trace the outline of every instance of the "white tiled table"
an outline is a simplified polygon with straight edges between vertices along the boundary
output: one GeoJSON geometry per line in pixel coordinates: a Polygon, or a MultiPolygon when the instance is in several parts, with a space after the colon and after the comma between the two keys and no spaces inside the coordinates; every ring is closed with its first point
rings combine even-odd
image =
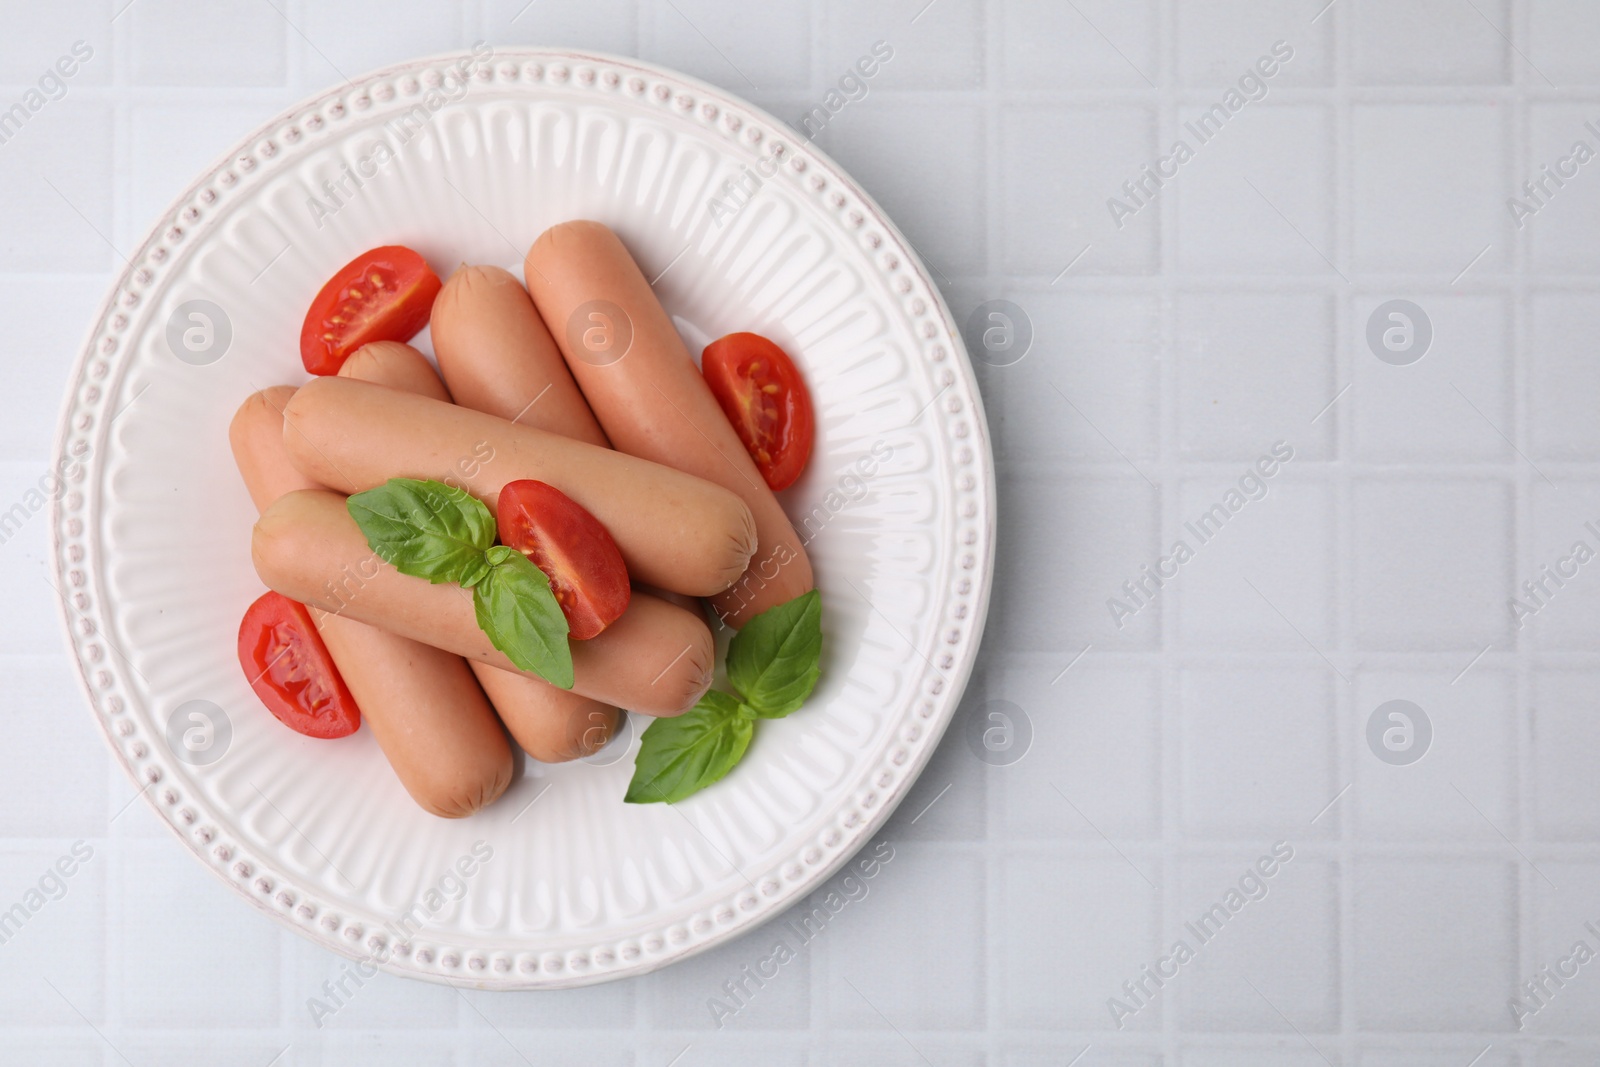
{"type": "Polygon", "coordinates": [[[1600,1063],[1600,960],[1587,964],[1518,1032],[1507,999],[1600,924],[1600,562],[1588,564],[1520,630],[1506,602],[1600,519],[1600,161],[1584,167],[1519,229],[1505,201],[1600,119],[1600,4],[1572,0],[1093,0],[821,0],[758,4],[700,0],[473,0],[461,4],[239,0],[65,0],[9,7],[0,23],[0,108],[10,106],[78,39],[94,56],[0,151],[0,320],[7,324],[0,423],[0,512],[39,481],[73,349],[120,256],[190,177],[244,132],[316,88],[398,59],[472,44],[567,44],[646,57],[717,83],[796,123],[879,38],[896,54],[818,138],[886,207],[924,255],[959,320],[985,299],[1012,299],[1032,321],[1034,350],[1016,366],[980,366],[1002,489],[1000,560],[990,629],[964,714],[1008,700],[1032,723],[1032,749],[1010,766],[980,763],[957,725],[885,833],[894,861],[723,1030],[706,1003],[773,941],[763,932],[648,978],[557,995],[468,994],[382,977],[320,1029],[306,1006],[343,964],[246,908],[181,853],[108,761],[64,660],[47,573],[43,513],[0,542],[0,652],[6,732],[0,751],[0,909],[20,899],[79,840],[94,853],[0,948],[0,1064],[809,1064],[1565,1067],[1600,1063]],[[1294,58],[1120,230],[1105,205],[1279,39],[1294,58]],[[1281,440],[1295,456],[1119,630],[1105,604],[1281,440]],[[1107,1005],[1280,840],[1295,854],[1120,1032],[1107,1005]],[[1367,349],[1368,316],[1396,296],[1423,306],[1435,335],[1421,363],[1390,367],[1367,349]],[[1368,715],[1397,697],[1426,709],[1433,747],[1409,767],[1380,762],[1365,738],[1368,715]]]}

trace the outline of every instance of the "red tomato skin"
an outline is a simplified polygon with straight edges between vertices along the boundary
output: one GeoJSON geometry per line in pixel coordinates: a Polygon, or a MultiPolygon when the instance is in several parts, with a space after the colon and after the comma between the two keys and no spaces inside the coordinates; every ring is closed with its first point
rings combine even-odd
{"type": "Polygon", "coordinates": [[[787,489],[797,481],[807,465],[814,441],[814,411],[809,391],[796,365],[777,344],[758,334],[743,332],[725,335],[705,348],[702,357],[702,371],[712,392],[772,491],[787,489]],[[761,385],[777,385],[777,392],[760,394],[771,398],[777,417],[768,419],[754,409],[754,390],[761,385]],[[756,362],[761,366],[753,382],[750,369],[756,362]]]}
{"type": "Polygon", "coordinates": [[[325,283],[312,302],[303,323],[300,344],[303,365],[310,374],[335,375],[347,357],[364,344],[383,340],[410,341],[428,322],[432,305],[443,284],[419,253],[399,245],[375,248],[355,258],[325,283]],[[376,272],[385,283],[381,288],[389,295],[374,308],[370,308],[371,276],[376,272]],[[352,306],[347,303],[352,287],[367,295],[365,305],[352,306]],[[334,317],[346,318],[344,323],[331,322],[334,317]]]}
{"type": "Polygon", "coordinates": [[[502,543],[526,554],[550,579],[552,588],[568,622],[572,640],[585,640],[596,636],[624,613],[632,597],[627,567],[609,531],[587,510],[549,484],[529,478],[508,483],[500,490],[497,506],[497,526],[502,543]]]}
{"type": "Polygon", "coordinates": [[[239,661],[252,688],[274,717],[299,734],[320,739],[335,739],[355,733],[361,724],[359,710],[305,606],[270,590],[251,604],[240,623],[237,646],[239,661]],[[291,650],[282,652],[283,640],[287,639],[291,650]]]}

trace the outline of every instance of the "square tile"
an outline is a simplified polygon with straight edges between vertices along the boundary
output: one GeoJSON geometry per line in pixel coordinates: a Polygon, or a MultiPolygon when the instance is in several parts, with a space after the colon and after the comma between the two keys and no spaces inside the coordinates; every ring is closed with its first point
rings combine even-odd
{"type": "Polygon", "coordinates": [[[105,286],[101,278],[87,276],[54,278],[9,277],[0,293],[0,319],[10,324],[10,344],[19,357],[8,364],[6,378],[11,397],[6,419],[0,422],[0,460],[28,461],[43,470],[50,458],[60,399],[67,385],[67,377],[92,314],[102,297],[105,286]]]}
{"type": "MultiPolygon", "coordinates": [[[[1109,1001],[1126,996],[1121,986],[1139,977],[1143,966],[1153,964],[1161,954],[1159,921],[1160,893],[1132,866],[1109,851],[1107,860],[1032,855],[1010,855],[1000,863],[1001,897],[995,916],[1001,956],[1001,1024],[1018,1029],[1116,1030],[1117,1026],[1109,1001]]],[[[1136,1033],[1160,1030],[1164,1001],[1156,999],[1136,1008],[1132,1017],[1122,1017],[1123,1029],[1136,1033]]]]}
{"type": "Polygon", "coordinates": [[[1308,645],[1325,651],[1333,646],[1338,519],[1332,486],[1295,479],[1292,465],[1279,464],[1269,452],[1261,466],[1244,466],[1236,479],[1184,480],[1179,492],[1181,527],[1161,572],[1171,571],[1169,601],[1175,598],[1181,636],[1188,645],[1306,650],[1308,645]],[[1194,555],[1181,563],[1182,546],[1194,555]],[[1262,470],[1275,470],[1273,478],[1262,477],[1262,470]]]}
{"type": "MultiPolygon", "coordinates": [[[[744,1035],[725,1028],[711,1039],[695,1043],[689,1053],[684,1055],[678,1067],[748,1067],[752,1064],[759,1064],[763,1067],[805,1067],[816,1062],[808,1057],[809,1035],[804,1032],[789,1034],[774,1032],[744,1035]]],[[[684,1053],[685,1041],[670,1039],[658,1040],[640,1050],[634,1062],[644,1067],[670,1064],[673,1057],[684,1053]]]]}
{"type": "Polygon", "coordinates": [[[949,1041],[933,1046],[924,1036],[914,1043],[903,1037],[872,1037],[851,1035],[834,1037],[825,1041],[811,1062],[828,1067],[929,1067],[984,1067],[987,1059],[980,1047],[960,1047],[949,1041]]]}
{"type": "Polygon", "coordinates": [[[309,45],[291,30],[294,43],[303,45],[303,79],[317,84],[346,77],[355,78],[368,71],[415,57],[471,47],[464,13],[451,6],[420,0],[348,0],[339,4],[308,4],[298,22],[309,45]],[[383,32],[373,32],[378,25],[383,32]]]}
{"type": "Polygon", "coordinates": [[[1176,8],[1179,81],[1186,86],[1221,89],[1253,70],[1259,76],[1271,70],[1268,83],[1270,87],[1330,84],[1333,77],[1332,31],[1338,19],[1336,10],[1312,23],[1327,0],[1288,0],[1284,3],[1265,5],[1246,0],[1188,0],[1176,8]],[[1271,48],[1280,41],[1288,47],[1289,59],[1280,61],[1271,48]]]}
{"type": "Polygon", "coordinates": [[[80,1027],[80,1015],[103,1027],[106,1019],[106,892],[106,852],[104,844],[80,840],[62,848],[10,846],[0,852],[0,952],[6,964],[0,971],[0,1025],[80,1027]]]}
{"type": "Polygon", "coordinates": [[[1001,73],[1006,88],[1029,90],[1144,88],[1162,83],[1157,51],[1159,6],[1150,0],[1122,4],[1111,0],[1086,0],[1072,4],[1057,4],[1042,0],[1007,0],[1001,12],[1004,64],[1001,73]]]}
{"type": "Polygon", "coordinates": [[[1582,651],[1591,648],[1596,627],[1600,622],[1600,566],[1590,567],[1600,548],[1600,482],[1563,479],[1558,490],[1537,481],[1531,487],[1531,531],[1525,539],[1525,558],[1519,560],[1516,585],[1508,606],[1515,629],[1528,631],[1538,648],[1582,651]]]}
{"type": "Polygon", "coordinates": [[[1355,785],[1343,802],[1354,814],[1363,837],[1427,840],[1454,838],[1480,842],[1498,841],[1498,831],[1513,832],[1517,817],[1517,719],[1519,712],[1514,677],[1480,664],[1453,682],[1448,671],[1363,670],[1355,679],[1355,785]],[[1389,732],[1396,751],[1383,750],[1391,759],[1416,759],[1411,763],[1390,763],[1376,754],[1368,729],[1389,732]],[[1421,728],[1408,708],[1380,710],[1392,700],[1410,701],[1427,715],[1427,728],[1421,728]],[[1428,730],[1426,747],[1419,754],[1411,747],[1421,743],[1420,729],[1428,730]],[[1370,727],[1375,716],[1381,727],[1370,727]]]}
{"type": "Polygon", "coordinates": [[[1367,85],[1465,85],[1502,84],[1510,80],[1510,51],[1507,40],[1512,33],[1509,0],[1476,0],[1472,6],[1441,0],[1356,0],[1348,6],[1355,25],[1353,54],[1356,80],[1367,85]]]}
{"type": "Polygon", "coordinates": [[[1292,833],[1323,837],[1337,829],[1335,819],[1323,818],[1313,828],[1309,821],[1326,807],[1344,784],[1335,780],[1333,763],[1334,707],[1332,672],[1258,668],[1230,670],[1187,670],[1182,673],[1180,703],[1183,825],[1192,833],[1228,839],[1244,836],[1268,838],[1292,833]]]}
{"type": "Polygon", "coordinates": [[[633,1026],[642,982],[622,981],[564,990],[553,990],[531,997],[522,993],[483,991],[472,995],[472,1003],[482,1015],[502,1030],[549,1031],[568,1029],[596,1029],[614,1032],[630,1030],[633,1026]]]}
{"type": "Polygon", "coordinates": [[[65,1036],[45,1038],[8,1038],[7,1049],[17,1058],[17,1062],[27,1064],[31,1067],[103,1067],[107,1063],[104,1043],[85,1028],[82,1036],[65,1036]]]}
{"type": "Polygon", "coordinates": [[[1082,1055],[1077,1067],[1162,1067],[1162,1057],[1156,1052],[1112,1051],[1099,1047],[1092,1047],[1086,1051],[1082,1044],[1069,1044],[1052,1047],[1034,1046],[1005,1052],[997,1062],[1004,1067],[1054,1067],[1071,1062],[1073,1055],[1082,1055]]]}
{"type": "Polygon", "coordinates": [[[1509,1030],[1505,999],[1516,977],[1518,913],[1516,872],[1510,864],[1487,860],[1406,858],[1356,860],[1354,876],[1354,980],[1352,985],[1356,1023],[1360,1028],[1411,1031],[1509,1030]]]}
{"type": "Polygon", "coordinates": [[[0,621],[0,648],[17,655],[61,655],[64,646],[55,573],[49,562],[49,509],[51,500],[66,491],[47,463],[0,463],[0,563],[0,598],[10,609],[0,621]]]}
{"type": "Polygon", "coordinates": [[[1594,981],[1600,965],[1600,864],[1589,862],[1566,862],[1540,857],[1536,860],[1540,874],[1531,882],[1533,920],[1530,941],[1532,964],[1520,977],[1506,1007],[1515,1027],[1537,1035],[1600,1032],[1600,982],[1594,981]]]}
{"type": "MultiPolygon", "coordinates": [[[[1022,308],[1032,333],[1032,347],[1021,361],[1002,366],[987,365],[969,339],[998,459],[1005,460],[1085,460],[1115,465],[1155,459],[1159,453],[1160,310],[1155,297],[1134,294],[1018,292],[999,295],[1022,308]]],[[[982,335],[983,316],[976,299],[951,307],[959,323],[970,323],[967,336],[982,335]]]]}
{"type": "Polygon", "coordinates": [[[1010,665],[990,671],[996,678],[991,691],[1021,707],[1030,725],[1032,743],[1024,759],[991,771],[991,789],[998,796],[1005,840],[1055,840],[1063,837],[1097,841],[1102,833],[1115,840],[1160,837],[1161,701],[1160,678],[1155,672],[1094,667],[1092,650],[1083,661],[1061,675],[1063,667],[1010,665]]]}
{"type": "Polygon", "coordinates": [[[67,94],[78,85],[104,85],[112,79],[112,36],[110,25],[114,9],[112,0],[62,0],[58,3],[20,10],[8,22],[8,31],[0,45],[0,71],[6,71],[5,83],[20,85],[31,83],[47,95],[60,94],[57,84],[64,84],[67,94]]]}
{"type": "Polygon", "coordinates": [[[1512,346],[1509,303],[1503,295],[1452,295],[1417,293],[1410,302],[1421,308],[1426,325],[1413,313],[1392,306],[1390,294],[1363,294],[1355,298],[1349,329],[1354,385],[1341,401],[1351,412],[1358,455],[1370,461],[1434,461],[1461,462],[1507,460],[1513,455],[1506,438],[1514,433],[1511,369],[1507,354],[1512,346]],[[1377,352],[1394,359],[1410,358],[1411,351],[1392,351],[1385,336],[1400,350],[1421,344],[1424,330],[1429,337],[1426,350],[1418,360],[1402,366],[1387,362],[1377,352]]]}
{"type": "Polygon", "coordinates": [[[1600,113],[1590,104],[1542,103],[1529,105],[1530,149],[1513,174],[1513,188],[1508,190],[1507,210],[1517,231],[1526,233],[1532,268],[1537,271],[1564,274],[1594,274],[1597,269],[1592,256],[1585,254],[1600,237],[1600,165],[1593,165],[1600,148],[1600,113]]]}
{"type": "Polygon", "coordinates": [[[1335,395],[1333,306],[1328,297],[1318,294],[1252,294],[1188,292],[1178,299],[1179,445],[1185,457],[1238,460],[1251,463],[1281,440],[1293,450],[1296,462],[1332,459],[1334,419],[1314,419],[1335,395]]]}
{"type": "MultiPolygon", "coordinates": [[[[546,1062],[582,1064],[586,1067],[648,1067],[648,1062],[628,1048],[600,1048],[593,1037],[551,1036],[537,1032],[509,1032],[504,1035],[496,1035],[486,1029],[476,1054],[453,1060],[454,1065],[468,1064],[472,1067],[526,1067],[530,1063],[541,1064],[546,1062]]],[[[660,1062],[665,1063],[684,1046],[680,1045],[660,1062]]],[[[374,1067],[381,1067],[394,1061],[374,1060],[374,1067]]],[[[681,1061],[680,1067],[689,1067],[689,1059],[681,1061]]],[[[343,1061],[329,1060],[328,1067],[343,1061]]]]}
{"type": "Polygon", "coordinates": [[[817,141],[878,201],[894,205],[894,220],[937,276],[982,274],[985,261],[985,191],[983,118],[978,107],[869,101],[832,119],[817,141]],[[939,182],[926,182],[926,174],[939,173],[939,182]]]}
{"type": "MultiPolygon", "coordinates": [[[[309,1067],[322,1063],[316,1049],[301,1048],[272,1036],[244,1036],[191,1030],[163,1035],[117,1035],[117,1047],[108,1061],[112,1064],[159,1064],[163,1067],[212,1067],[227,1063],[268,1063],[273,1067],[309,1067]]],[[[425,1059],[407,1060],[405,1064],[430,1062],[425,1059]]]]}
{"type": "Polygon", "coordinates": [[[1474,1055],[1482,1054],[1480,1060],[1472,1067],[1517,1067],[1521,1062],[1514,1051],[1492,1048],[1485,1052],[1481,1045],[1460,1044],[1446,1045],[1442,1041],[1436,1049],[1399,1051],[1375,1050],[1361,1052],[1358,1061],[1359,1067],[1456,1067],[1471,1060],[1474,1055]]]}
{"type": "Polygon", "coordinates": [[[1579,291],[1535,292],[1528,297],[1529,340],[1528,369],[1528,441],[1535,459],[1594,460],[1600,457],[1600,423],[1587,399],[1600,389],[1600,363],[1587,357],[1595,330],[1600,330],[1600,302],[1594,293],[1579,291]]]}
{"type": "MultiPolygon", "coordinates": [[[[132,79],[138,85],[191,86],[228,85],[253,86],[282,86],[287,79],[286,46],[290,34],[300,41],[283,14],[273,5],[242,0],[222,0],[197,6],[173,0],[142,0],[126,14],[131,23],[123,29],[131,36],[132,79]]],[[[347,71],[345,77],[358,77],[361,71],[347,71]]]]}
{"type": "Polygon", "coordinates": [[[948,89],[980,87],[984,78],[985,17],[983,5],[976,0],[887,0],[867,5],[847,0],[819,0],[823,46],[820,57],[825,85],[833,85],[865,55],[891,53],[873,79],[871,85],[888,89],[948,89]]]}
{"type": "Polygon", "coordinates": [[[746,91],[805,87],[809,84],[811,27],[810,6],[797,4],[752,6],[719,4],[713,0],[676,0],[671,4],[652,8],[654,31],[641,51],[644,58],[665,64],[742,95],[746,91]]]}
{"type": "MultiPolygon", "coordinates": [[[[657,1030],[732,1032],[806,1029],[812,1016],[811,979],[816,938],[833,939],[846,920],[842,914],[834,915],[822,902],[826,892],[820,892],[750,934],[640,979],[637,983],[650,1028],[657,1030]],[[813,918],[812,907],[822,908],[820,921],[813,918]],[[803,918],[818,923],[815,928],[805,925],[803,918]]],[[[828,884],[839,893],[843,911],[865,904],[878,882],[853,875],[847,884],[842,873],[828,884]],[[845,895],[846,887],[858,899],[851,901],[845,895]]],[[[617,1026],[628,1024],[618,1011],[617,1026]]]]}
{"type": "MultiPolygon", "coordinates": [[[[1357,269],[1386,273],[1435,272],[1453,278],[1483,253],[1473,268],[1479,271],[1504,269],[1509,261],[1512,225],[1504,205],[1510,185],[1505,156],[1509,117],[1505,108],[1476,104],[1383,104],[1358,105],[1352,109],[1352,160],[1353,262],[1357,269]]],[[[1461,17],[1475,18],[1469,9],[1461,17]]]]}
{"type": "Polygon", "coordinates": [[[1557,1041],[1541,1045],[1531,1061],[1537,1067],[1590,1067],[1600,1055],[1600,1046],[1585,1042],[1581,1044],[1567,1041],[1557,1041]]]}
{"type": "Polygon", "coordinates": [[[91,838],[105,836],[107,813],[106,785],[108,766],[105,749],[66,657],[42,658],[5,657],[0,663],[7,685],[6,716],[12,739],[0,751],[0,777],[7,782],[9,802],[0,809],[0,834],[8,837],[91,838]],[[55,752],[56,758],[40,760],[39,752],[55,752]]]}
{"type": "Polygon", "coordinates": [[[1091,642],[1101,648],[1152,648],[1160,641],[1160,599],[1133,598],[1122,586],[1139,578],[1141,566],[1156,562],[1160,504],[1154,487],[1136,479],[1066,479],[1052,472],[1003,472],[1000,489],[1000,513],[1006,517],[1002,535],[1010,546],[996,562],[996,602],[990,613],[991,648],[1014,651],[1045,651],[1061,654],[1063,665],[1091,642]]]}
{"type": "Polygon", "coordinates": [[[1327,107],[1250,103],[1218,129],[1219,113],[1193,104],[1180,107],[1180,137],[1195,155],[1192,159],[1165,167],[1176,171],[1179,202],[1178,261],[1184,269],[1196,272],[1337,275],[1330,263],[1334,254],[1333,113],[1327,107]]]}
{"type": "MultiPolygon", "coordinates": [[[[891,1027],[903,1030],[982,1030],[985,1025],[985,871],[981,857],[933,845],[882,843],[862,856],[883,863],[874,878],[865,878],[858,872],[836,876],[827,886],[844,903],[818,936],[824,1020],[827,1028],[874,1031],[891,1027]],[[853,891],[860,899],[848,902],[853,891]]],[[[828,891],[818,891],[809,899],[812,912],[828,905],[828,891]]]]}
{"type": "Polygon", "coordinates": [[[1595,796],[1585,756],[1600,742],[1600,716],[1593,699],[1600,672],[1545,668],[1535,674],[1532,710],[1532,815],[1540,837],[1567,840],[1589,840],[1600,834],[1600,799],[1595,796]]]}
{"type": "Polygon", "coordinates": [[[1155,118],[1148,109],[1128,106],[1042,107],[1021,104],[1005,107],[1001,120],[1002,178],[998,192],[1003,231],[1003,266],[1008,273],[1034,275],[1054,281],[1070,264],[1074,274],[1148,274],[1158,270],[1159,203],[1141,196],[1136,204],[1123,185],[1139,178],[1142,167],[1157,160],[1155,118]],[[1113,200],[1125,207],[1112,211],[1113,200]]]}
{"type": "Polygon", "coordinates": [[[112,182],[113,113],[109,104],[69,98],[47,104],[4,144],[0,157],[0,198],[8,207],[7,225],[0,233],[0,259],[9,271],[100,274],[122,264],[121,254],[113,245],[112,182]]]}
{"type": "Polygon", "coordinates": [[[1356,625],[1359,648],[1389,651],[1468,650],[1468,658],[1490,644],[1508,641],[1511,628],[1507,601],[1511,585],[1509,570],[1513,505],[1510,487],[1500,482],[1438,478],[1425,481],[1387,480],[1356,484],[1354,491],[1355,531],[1356,625]]]}
{"type": "Polygon", "coordinates": [[[1592,45],[1600,36],[1600,10],[1591,5],[1570,0],[1527,0],[1528,20],[1528,43],[1523,46],[1531,63],[1537,65],[1524,75],[1529,84],[1544,85],[1546,77],[1559,86],[1592,85],[1600,82],[1600,55],[1592,45]]]}
{"type": "MultiPolygon", "coordinates": [[[[407,1067],[458,1067],[457,1049],[465,1043],[460,1037],[446,1038],[437,1036],[384,1032],[359,1035],[327,1035],[321,1042],[322,1064],[344,1067],[391,1067],[402,1063],[407,1067]]],[[[467,1060],[475,1066],[509,1067],[527,1062],[528,1053],[537,1050],[548,1055],[558,1054],[559,1042],[551,1042],[552,1047],[526,1035],[495,1035],[474,1016],[468,1026],[475,1024],[485,1034],[484,1055],[467,1060]]],[[[595,1057],[584,1060],[598,1067],[607,1067],[618,1062],[595,1057]]]]}
{"type": "Polygon", "coordinates": [[[1292,841],[1278,841],[1236,859],[1185,862],[1183,912],[1188,925],[1172,933],[1195,953],[1171,981],[1179,998],[1183,1028],[1194,1031],[1330,1033],[1339,1030],[1339,869],[1332,863],[1294,855],[1292,841]]]}
{"type": "Polygon", "coordinates": [[[527,0],[488,0],[489,42],[494,45],[563,46],[629,55],[639,55],[639,25],[638,0],[591,0],[581,5],[540,2],[531,3],[527,0]]]}
{"type": "Polygon", "coordinates": [[[111,888],[119,906],[111,913],[120,935],[120,951],[112,962],[111,979],[119,987],[124,1025],[134,1028],[180,1028],[202,1018],[210,1028],[275,1027],[280,1016],[280,939],[290,935],[267,916],[248,907],[169,840],[145,846],[124,847],[111,888]]]}
{"type": "Polygon", "coordinates": [[[374,963],[351,960],[297,937],[290,944],[291,1019],[295,1024],[331,1034],[372,1031],[454,1028],[460,1011],[460,999],[453,989],[418,982],[376,971],[374,963]]]}
{"type": "Polygon", "coordinates": [[[1229,1047],[1185,1049],[1181,1056],[1180,1067],[1331,1067],[1338,1067],[1341,1060],[1333,1041],[1324,1039],[1322,1043],[1326,1048],[1313,1044],[1312,1049],[1296,1048],[1229,1047]]]}

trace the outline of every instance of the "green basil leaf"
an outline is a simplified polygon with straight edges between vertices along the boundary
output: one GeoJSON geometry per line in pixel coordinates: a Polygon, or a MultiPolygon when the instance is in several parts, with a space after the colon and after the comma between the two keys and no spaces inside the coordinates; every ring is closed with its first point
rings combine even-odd
{"type": "Polygon", "coordinates": [[[780,718],[801,707],[812,691],[819,677],[822,640],[820,594],[816,589],[753,617],[731,641],[726,662],[729,681],[761,718],[780,718]]]}
{"type": "Polygon", "coordinates": [[[729,694],[713,690],[707,692],[693,709],[677,717],[657,718],[643,733],[633,775],[624,799],[628,803],[674,803],[723,778],[745,753],[753,734],[753,711],[729,694]]]}
{"type": "Polygon", "coordinates": [[[570,689],[574,681],[573,664],[568,636],[569,626],[551,588],[548,577],[520,551],[504,546],[493,546],[486,551],[487,573],[472,589],[477,622],[491,640],[519,669],[532,671],[559,688],[570,689]]]}
{"type": "Polygon", "coordinates": [[[480,582],[490,567],[484,555],[495,540],[495,517],[483,503],[462,490],[435,481],[395,478],[376,488],[349,496],[346,506],[376,554],[405,574],[425,578],[434,583],[453,582],[468,588],[480,582]]]}

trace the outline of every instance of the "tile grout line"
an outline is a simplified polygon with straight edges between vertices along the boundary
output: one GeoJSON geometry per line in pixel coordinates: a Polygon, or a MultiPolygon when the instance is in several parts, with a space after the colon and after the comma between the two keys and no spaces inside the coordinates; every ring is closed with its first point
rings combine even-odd
{"type": "MultiPolygon", "coordinates": [[[[1354,477],[1348,464],[1355,445],[1353,401],[1336,405],[1331,430],[1336,504],[1335,627],[1337,657],[1354,676],[1356,637],[1355,609],[1357,581],[1353,554],[1357,540],[1354,477]]],[[[1333,149],[1336,180],[1333,189],[1334,260],[1352,266],[1355,259],[1355,227],[1352,208],[1354,173],[1354,120],[1351,93],[1350,47],[1353,30],[1350,5],[1328,13],[1330,27],[1322,32],[1331,52],[1335,133],[1333,149]]],[[[1337,820],[1338,1000],[1338,1041],[1341,1063],[1356,1064],[1358,1047],[1354,994],[1356,988],[1354,835],[1356,822],[1350,801],[1332,814],[1337,820]]],[[[1339,766],[1342,752],[1360,756],[1356,742],[1359,714],[1356,682],[1346,686],[1330,679],[1335,702],[1333,720],[1340,734],[1331,754],[1334,765],[1339,766]]],[[[1354,380],[1356,339],[1349,323],[1355,304],[1350,286],[1333,288],[1335,364],[1354,380]]],[[[1357,768],[1354,759],[1345,768],[1353,780],[1357,768]]]]}
{"type": "MultiPolygon", "coordinates": [[[[1157,951],[1165,933],[1182,929],[1181,894],[1177,888],[1184,861],[1175,846],[1181,842],[1180,815],[1183,794],[1181,733],[1181,670],[1171,667],[1170,653],[1179,643],[1177,599],[1183,591],[1176,587],[1156,605],[1159,627],[1157,646],[1161,660],[1158,695],[1160,789],[1161,885],[1155,904],[1157,951]]],[[[1181,526],[1181,468],[1178,394],[1181,382],[1178,336],[1177,261],[1178,188],[1159,198],[1157,215],[1160,277],[1158,353],[1163,354],[1158,387],[1158,465],[1162,480],[1157,499],[1157,551],[1159,555],[1181,526]]],[[[1162,141],[1173,143],[1180,122],[1177,83],[1177,0],[1162,0],[1158,26],[1157,73],[1160,103],[1154,112],[1158,158],[1162,141]]],[[[1188,996],[1188,986],[1180,984],[1158,1007],[1164,1062],[1177,1064],[1182,1044],[1180,1021],[1188,996]]]]}
{"type": "MultiPolygon", "coordinates": [[[[1510,279],[1512,436],[1524,454],[1531,455],[1527,365],[1530,338],[1527,276],[1530,254],[1528,231],[1511,231],[1510,279]]],[[[1528,662],[1532,644],[1530,631],[1513,630],[1515,716],[1516,725],[1515,835],[1520,847],[1529,841],[1533,763],[1533,682],[1528,662]]],[[[1507,576],[1514,594],[1518,570],[1534,559],[1533,478],[1526,464],[1515,464],[1512,475],[1513,505],[1511,538],[1513,571],[1507,576]]],[[[1506,57],[1513,81],[1520,91],[1510,115],[1510,151],[1504,153],[1506,186],[1511,189],[1520,165],[1532,160],[1532,109],[1526,95],[1528,72],[1513,53],[1506,57]]],[[[1534,933],[1536,926],[1534,895],[1540,887],[1525,863],[1514,866],[1517,893],[1516,974],[1510,976],[1513,986],[1522,975],[1532,974],[1537,965],[1534,933]]],[[[1531,14],[1526,4],[1510,0],[1511,37],[1529,45],[1523,30],[1531,14]]]]}

